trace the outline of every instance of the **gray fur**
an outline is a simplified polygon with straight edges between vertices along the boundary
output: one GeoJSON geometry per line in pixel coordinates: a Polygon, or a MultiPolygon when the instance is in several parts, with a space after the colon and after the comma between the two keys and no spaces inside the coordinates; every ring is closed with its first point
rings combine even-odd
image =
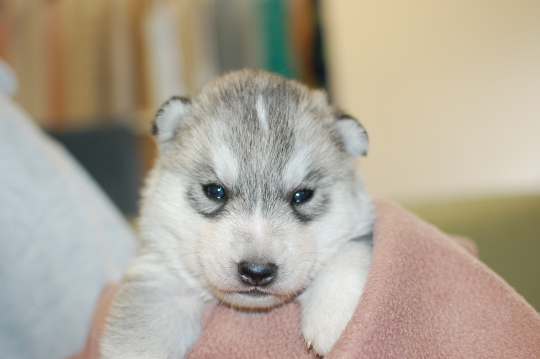
{"type": "Polygon", "coordinates": [[[357,170],[355,158],[367,150],[367,137],[361,125],[350,117],[344,119],[340,112],[329,104],[326,93],[263,71],[244,70],[227,74],[209,83],[193,99],[171,98],[156,115],[155,127],[159,148],[159,157],[144,189],[140,223],[142,242],[139,256],[128,271],[117,296],[102,347],[105,357],[154,357],[159,358],[182,357],[199,334],[198,320],[204,300],[217,300],[240,310],[267,310],[297,297],[303,309],[302,324],[304,338],[318,354],[325,355],[340,334],[355,308],[366,277],[372,248],[364,241],[349,241],[372,231],[373,209],[357,170]],[[253,288],[239,280],[238,263],[243,261],[274,263],[278,268],[277,275],[269,285],[253,288]],[[207,184],[225,188],[227,200],[212,199],[204,192],[207,184]],[[292,201],[294,193],[301,190],[313,190],[313,196],[303,204],[292,201]],[[320,313],[330,318],[328,328],[317,323],[320,313]],[[190,339],[173,345],[172,332],[190,339]],[[348,273],[335,278],[333,268],[343,268],[348,273]],[[186,312],[177,308],[178,297],[183,298],[182,306],[192,308],[186,312]],[[144,327],[153,327],[152,339],[148,339],[144,327]],[[175,317],[173,328],[166,318],[175,317]],[[337,286],[338,290],[327,291],[328,286],[337,286]],[[355,121],[342,127],[343,121],[355,121]],[[153,308],[160,308],[153,316],[153,308]]]}

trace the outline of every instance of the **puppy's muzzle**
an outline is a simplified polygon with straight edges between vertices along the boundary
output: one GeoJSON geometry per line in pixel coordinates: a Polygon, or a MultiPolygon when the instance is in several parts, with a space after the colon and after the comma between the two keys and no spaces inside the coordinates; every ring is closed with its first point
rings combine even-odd
{"type": "Polygon", "coordinates": [[[268,284],[272,282],[276,276],[278,267],[272,263],[266,263],[262,264],[258,263],[246,262],[245,261],[238,264],[238,270],[241,280],[245,283],[251,286],[263,286],[268,284]]]}

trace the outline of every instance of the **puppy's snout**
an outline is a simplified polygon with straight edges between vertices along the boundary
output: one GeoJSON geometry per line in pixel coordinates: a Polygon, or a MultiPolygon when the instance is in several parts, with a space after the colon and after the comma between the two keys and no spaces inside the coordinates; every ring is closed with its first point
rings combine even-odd
{"type": "Polygon", "coordinates": [[[248,262],[240,262],[238,265],[238,270],[242,281],[249,285],[254,286],[262,286],[268,284],[273,281],[277,273],[278,268],[275,264],[271,263],[264,263],[264,264],[248,262]]]}

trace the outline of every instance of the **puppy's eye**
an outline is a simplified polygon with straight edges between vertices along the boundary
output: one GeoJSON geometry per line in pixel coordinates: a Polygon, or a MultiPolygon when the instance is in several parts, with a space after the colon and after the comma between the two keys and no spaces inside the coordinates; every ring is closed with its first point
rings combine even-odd
{"type": "Polygon", "coordinates": [[[292,203],[294,204],[298,204],[306,202],[310,200],[313,194],[313,190],[305,189],[304,190],[300,190],[294,193],[292,199],[292,203]]]}
{"type": "Polygon", "coordinates": [[[223,201],[227,199],[227,195],[225,190],[223,187],[216,185],[208,185],[204,187],[204,190],[208,197],[219,201],[223,201]]]}

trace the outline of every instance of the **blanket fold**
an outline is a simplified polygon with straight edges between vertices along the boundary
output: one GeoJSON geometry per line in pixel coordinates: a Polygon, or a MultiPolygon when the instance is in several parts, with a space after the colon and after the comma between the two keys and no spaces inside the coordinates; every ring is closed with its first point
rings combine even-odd
{"type": "MultiPolygon", "coordinates": [[[[540,315],[511,287],[473,255],[474,247],[464,246],[400,207],[386,200],[376,200],[377,218],[374,230],[374,252],[368,280],[354,316],[327,358],[540,358],[540,315]]],[[[299,332],[299,306],[293,302],[264,314],[245,314],[220,306],[212,306],[206,311],[202,336],[188,354],[188,359],[221,358],[316,358],[314,354],[306,350],[299,332]]]]}

